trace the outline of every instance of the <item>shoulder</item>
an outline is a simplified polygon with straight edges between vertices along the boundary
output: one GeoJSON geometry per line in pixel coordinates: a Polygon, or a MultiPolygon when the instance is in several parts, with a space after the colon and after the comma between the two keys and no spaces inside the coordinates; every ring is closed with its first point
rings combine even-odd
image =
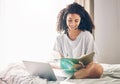
{"type": "Polygon", "coordinates": [[[83,37],[87,38],[88,39],[93,39],[93,35],[88,31],[83,31],[82,33],[83,37]]]}
{"type": "Polygon", "coordinates": [[[63,34],[58,34],[56,38],[58,41],[63,40],[65,37],[66,39],[66,34],[62,33],[63,34]]]}

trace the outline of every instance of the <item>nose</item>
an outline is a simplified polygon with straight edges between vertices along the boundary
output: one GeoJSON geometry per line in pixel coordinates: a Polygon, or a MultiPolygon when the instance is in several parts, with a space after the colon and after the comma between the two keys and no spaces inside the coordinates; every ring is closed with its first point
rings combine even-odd
{"type": "Polygon", "coordinates": [[[73,27],[75,26],[75,22],[73,20],[70,25],[73,27]]]}

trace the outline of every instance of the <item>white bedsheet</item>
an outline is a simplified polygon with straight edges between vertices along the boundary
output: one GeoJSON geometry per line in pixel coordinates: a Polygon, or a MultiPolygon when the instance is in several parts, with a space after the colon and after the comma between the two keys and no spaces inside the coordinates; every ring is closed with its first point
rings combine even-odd
{"type": "Polygon", "coordinates": [[[120,64],[100,64],[103,66],[104,70],[103,76],[101,78],[97,79],[72,79],[65,81],[47,81],[46,79],[42,79],[37,76],[31,76],[26,70],[23,64],[21,63],[13,63],[15,64],[10,64],[7,68],[0,72],[0,84],[120,84],[120,64]]]}

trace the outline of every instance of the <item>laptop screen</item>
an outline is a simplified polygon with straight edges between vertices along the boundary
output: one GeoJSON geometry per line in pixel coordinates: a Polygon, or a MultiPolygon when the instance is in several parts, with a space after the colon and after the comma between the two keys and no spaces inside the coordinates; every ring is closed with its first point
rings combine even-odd
{"type": "Polygon", "coordinates": [[[56,81],[57,79],[54,73],[50,64],[48,63],[39,62],[27,61],[23,61],[24,64],[27,70],[31,75],[38,76],[41,78],[47,79],[49,81],[56,81]]]}

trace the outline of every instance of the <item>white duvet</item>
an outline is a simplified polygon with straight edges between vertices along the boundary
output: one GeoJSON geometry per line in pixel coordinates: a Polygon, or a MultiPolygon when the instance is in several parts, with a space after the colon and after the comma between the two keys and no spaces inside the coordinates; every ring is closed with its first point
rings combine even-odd
{"type": "Polygon", "coordinates": [[[103,66],[104,70],[103,76],[99,79],[72,79],[65,81],[47,81],[46,79],[42,79],[37,76],[31,76],[26,70],[23,64],[21,63],[13,63],[15,64],[10,64],[7,68],[0,72],[0,84],[120,84],[120,64],[100,64],[103,66]]]}
{"type": "Polygon", "coordinates": [[[47,84],[47,83],[46,79],[41,79],[37,76],[31,76],[26,70],[23,64],[21,63],[17,63],[13,64],[10,64],[4,71],[0,72],[0,84],[47,84]]]}
{"type": "Polygon", "coordinates": [[[113,78],[117,78],[120,79],[120,64],[100,64],[102,65],[104,70],[103,75],[104,76],[108,76],[113,78]]]}

